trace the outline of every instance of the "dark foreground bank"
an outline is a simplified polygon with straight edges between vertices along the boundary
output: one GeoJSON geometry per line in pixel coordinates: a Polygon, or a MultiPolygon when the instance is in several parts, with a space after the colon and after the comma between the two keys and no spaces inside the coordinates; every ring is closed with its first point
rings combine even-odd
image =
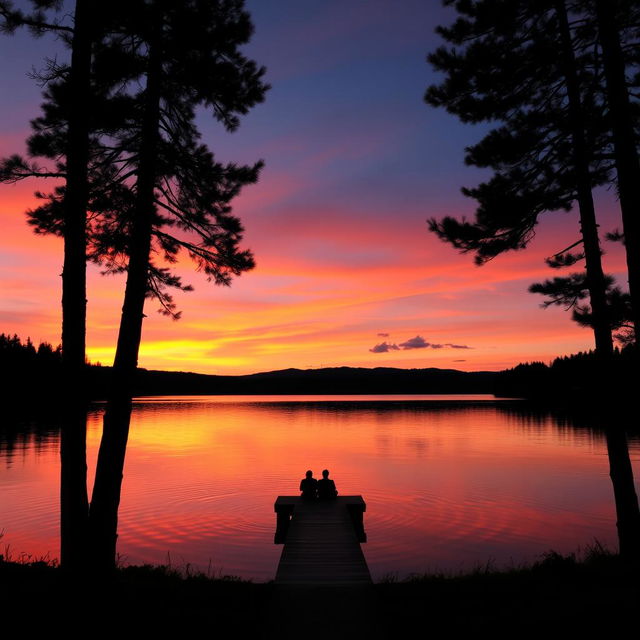
{"type": "Polygon", "coordinates": [[[76,627],[106,633],[117,632],[120,637],[136,634],[188,637],[223,634],[227,637],[276,638],[403,638],[417,635],[465,637],[485,632],[495,637],[537,634],[554,637],[559,633],[601,633],[635,632],[640,591],[637,569],[615,556],[598,550],[581,561],[551,553],[531,567],[499,572],[484,570],[458,576],[425,576],[405,581],[384,581],[366,590],[303,588],[281,591],[272,583],[260,584],[231,579],[214,579],[201,575],[184,575],[165,567],[130,567],[121,569],[112,577],[94,581],[72,579],[49,564],[0,562],[0,594],[7,620],[17,620],[24,631],[71,630],[76,627]]]}

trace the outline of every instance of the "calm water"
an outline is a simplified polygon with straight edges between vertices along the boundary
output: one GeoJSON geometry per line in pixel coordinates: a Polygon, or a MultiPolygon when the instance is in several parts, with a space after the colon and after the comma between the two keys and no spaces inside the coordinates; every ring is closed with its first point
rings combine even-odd
{"type": "MultiPolygon", "coordinates": [[[[330,469],[340,494],[363,494],[368,506],[365,522],[369,542],[362,546],[374,578],[440,569],[455,571],[492,563],[499,567],[533,560],[550,548],[565,553],[598,541],[616,548],[615,516],[604,437],[596,429],[559,419],[552,414],[533,413],[515,401],[497,401],[488,396],[326,396],[225,397],[156,397],[135,401],[120,511],[119,552],[124,562],[190,564],[206,570],[262,580],[273,579],[281,548],[273,544],[275,521],[272,504],[278,494],[295,494],[306,469],[330,469]]],[[[2,502],[0,553],[58,556],[58,511],[59,440],[56,425],[32,424],[0,436],[0,487],[2,502]]],[[[103,405],[94,405],[88,423],[89,467],[92,478],[99,441],[103,405]]],[[[631,440],[631,453],[638,476],[639,440],[631,440]]]]}

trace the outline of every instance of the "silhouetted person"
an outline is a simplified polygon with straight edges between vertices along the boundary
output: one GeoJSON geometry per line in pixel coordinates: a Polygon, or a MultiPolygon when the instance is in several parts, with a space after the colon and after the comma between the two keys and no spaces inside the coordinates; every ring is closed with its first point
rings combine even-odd
{"type": "Polygon", "coordinates": [[[315,499],[317,496],[317,489],[319,482],[313,477],[313,473],[311,470],[307,470],[305,478],[301,480],[300,485],[301,497],[307,499],[315,499]]]}
{"type": "Polygon", "coordinates": [[[334,481],[328,478],[330,472],[326,469],[322,471],[322,479],[317,482],[317,490],[318,498],[324,499],[333,498],[337,497],[338,493],[334,481]]]}

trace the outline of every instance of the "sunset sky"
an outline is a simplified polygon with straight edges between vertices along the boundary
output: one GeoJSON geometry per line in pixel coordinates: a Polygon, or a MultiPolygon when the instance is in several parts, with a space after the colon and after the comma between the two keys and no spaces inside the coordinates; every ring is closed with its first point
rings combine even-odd
{"type": "MultiPolygon", "coordinates": [[[[435,367],[493,371],[529,360],[544,360],[592,347],[592,333],[575,325],[563,308],[540,309],[541,297],[526,292],[530,283],[555,275],[542,260],[578,240],[577,212],[545,214],[527,251],[504,254],[481,268],[427,231],[426,219],[446,215],[473,216],[474,202],[461,196],[460,186],[474,186],[486,174],[463,165],[464,147],[477,141],[488,128],[463,125],[454,117],[423,102],[425,87],[439,79],[426,62],[426,54],[440,43],[434,27],[451,22],[452,13],[435,0],[251,0],[246,3],[256,29],[246,52],[266,69],[271,88],[264,102],[245,116],[238,132],[229,135],[205,113],[201,119],[203,137],[221,161],[266,162],[260,181],[236,199],[234,209],[246,228],[244,246],[253,250],[257,266],[225,288],[213,286],[185,260],[178,270],[196,291],[175,296],[184,316],[177,323],[155,312],[159,304],[148,301],[139,366],[158,369],[237,374],[294,367],[353,366],[435,367]]],[[[32,234],[23,212],[34,204],[35,181],[0,187],[0,332],[59,343],[62,240],[32,234]]],[[[27,74],[47,57],[67,56],[60,43],[20,33],[12,38],[0,36],[0,156],[23,151],[30,119],[38,115],[41,89],[27,74]]],[[[88,358],[111,365],[117,334],[124,278],[100,275],[99,267],[89,266],[88,358]]],[[[605,232],[620,226],[614,192],[596,193],[601,227],[605,232]]],[[[605,243],[605,269],[624,285],[624,259],[619,246],[605,243]]]]}

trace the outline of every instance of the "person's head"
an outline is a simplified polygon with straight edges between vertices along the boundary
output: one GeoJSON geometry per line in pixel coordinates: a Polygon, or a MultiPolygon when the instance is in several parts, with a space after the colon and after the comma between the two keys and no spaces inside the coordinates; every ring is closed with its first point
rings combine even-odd
{"type": "Polygon", "coordinates": [[[313,474],[314,473],[310,470],[307,470],[306,473],[306,478],[312,478],[313,474]]]}
{"type": "Polygon", "coordinates": [[[322,475],[324,479],[327,479],[329,475],[329,471],[326,469],[322,471],[322,475]]]}

